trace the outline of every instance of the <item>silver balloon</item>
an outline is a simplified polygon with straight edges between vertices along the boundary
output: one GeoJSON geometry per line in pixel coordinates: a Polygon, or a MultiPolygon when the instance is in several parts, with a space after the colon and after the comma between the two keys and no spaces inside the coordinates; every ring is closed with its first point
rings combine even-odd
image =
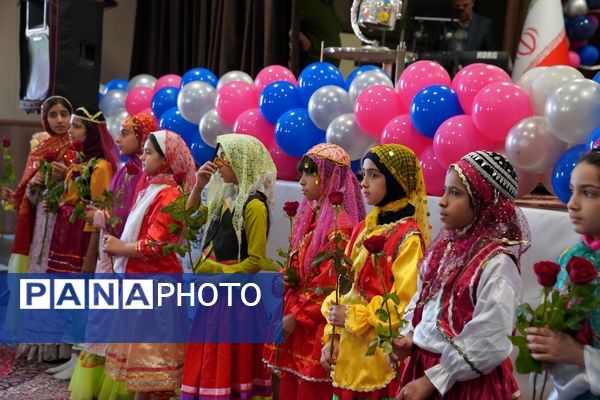
{"type": "Polygon", "coordinates": [[[552,168],[567,148],[567,144],[561,141],[551,132],[542,116],[527,117],[510,129],[505,142],[506,153],[513,165],[528,173],[539,174],[546,172],[552,168]]]}
{"type": "Polygon", "coordinates": [[[583,78],[583,75],[577,70],[569,66],[552,66],[541,72],[537,78],[532,81],[529,93],[531,103],[533,107],[535,115],[543,115],[546,101],[549,94],[566,82],[583,78]]]}
{"type": "Polygon", "coordinates": [[[349,92],[350,100],[353,105],[357,97],[361,92],[370,87],[377,85],[383,85],[389,87],[393,87],[393,83],[389,77],[384,73],[378,70],[370,70],[362,73],[357,76],[352,82],[349,88],[349,92]]]}
{"type": "Polygon", "coordinates": [[[565,142],[573,144],[580,144],[585,143],[587,137],[592,130],[600,126],[600,114],[599,110],[600,100],[600,85],[592,80],[586,79],[578,79],[564,84],[549,95],[545,107],[545,118],[549,128],[557,138],[565,142]]]}
{"type": "Polygon", "coordinates": [[[147,74],[141,74],[133,77],[128,83],[127,90],[128,92],[137,87],[147,87],[153,89],[157,81],[157,79],[151,75],[147,74]]]}
{"type": "Polygon", "coordinates": [[[230,71],[224,74],[219,80],[217,84],[217,90],[219,89],[226,83],[234,81],[240,81],[245,82],[253,86],[254,82],[251,76],[244,72],[237,70],[233,70],[235,71],[230,71]]]}
{"type": "Polygon", "coordinates": [[[233,131],[232,127],[228,125],[220,118],[215,109],[212,109],[207,112],[204,115],[201,119],[199,125],[200,136],[205,143],[212,147],[216,147],[217,143],[217,137],[222,134],[230,133],[234,132],[233,131]]]}
{"type": "Polygon", "coordinates": [[[586,0],[568,0],[568,1],[565,7],[565,13],[568,17],[573,18],[573,17],[586,15],[588,12],[588,6],[586,0]]]}
{"type": "Polygon", "coordinates": [[[124,90],[114,89],[110,90],[105,94],[100,102],[100,108],[106,118],[120,111],[125,109],[125,103],[127,94],[124,90]]]}
{"type": "Polygon", "coordinates": [[[344,149],[349,155],[351,160],[361,159],[367,151],[367,150],[377,144],[377,140],[373,137],[365,133],[357,124],[353,113],[345,113],[334,119],[328,127],[326,131],[326,140],[327,142],[336,144],[344,149]]]}
{"type": "Polygon", "coordinates": [[[319,129],[326,130],[331,122],[340,115],[346,113],[351,113],[353,108],[348,93],[343,88],[333,85],[328,85],[320,88],[312,94],[308,104],[308,112],[311,119],[319,129]]]}
{"type": "Polygon", "coordinates": [[[550,67],[536,67],[528,70],[517,80],[516,85],[524,89],[528,94],[530,91],[531,85],[534,80],[539,77],[542,72],[550,67]]]}
{"type": "Polygon", "coordinates": [[[212,85],[202,81],[192,81],[182,87],[178,94],[177,101],[177,107],[184,119],[194,124],[198,124],[203,116],[207,112],[215,107],[216,91],[212,85]]]}
{"type": "Polygon", "coordinates": [[[112,137],[116,139],[120,132],[123,121],[127,118],[129,114],[124,110],[122,110],[106,118],[106,123],[107,129],[112,136],[112,137]]]}

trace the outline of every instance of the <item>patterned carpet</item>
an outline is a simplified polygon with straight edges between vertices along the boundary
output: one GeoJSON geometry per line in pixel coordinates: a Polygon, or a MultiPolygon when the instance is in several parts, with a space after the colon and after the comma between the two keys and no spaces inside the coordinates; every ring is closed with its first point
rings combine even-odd
{"type": "Polygon", "coordinates": [[[49,375],[44,373],[45,370],[57,364],[29,362],[24,359],[15,360],[15,353],[16,347],[12,346],[0,346],[0,400],[65,400],[69,398],[69,393],[67,389],[68,381],[59,381],[54,379],[49,375]]]}

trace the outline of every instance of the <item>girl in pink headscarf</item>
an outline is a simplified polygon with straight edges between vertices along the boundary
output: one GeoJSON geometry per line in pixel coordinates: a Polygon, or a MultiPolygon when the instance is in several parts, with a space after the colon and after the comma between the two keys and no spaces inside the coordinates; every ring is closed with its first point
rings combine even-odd
{"type": "MultiPolygon", "coordinates": [[[[170,274],[183,272],[182,267],[174,252],[164,257],[162,247],[179,241],[179,235],[170,232],[168,226],[176,222],[170,214],[163,213],[162,209],[173,202],[181,193],[180,187],[193,187],[195,182],[195,165],[191,154],[182,138],[174,132],[163,130],[150,133],[144,147],[144,152],[141,158],[145,175],[137,186],[141,189],[124,226],[120,239],[110,235],[104,235],[102,250],[114,256],[114,268],[117,273],[138,274],[170,274]]],[[[103,385],[100,397],[111,391],[110,385],[136,393],[135,400],[148,399],[152,397],[171,398],[180,384],[185,344],[153,343],[129,343],[127,344],[109,344],[106,356],[105,370],[108,378],[103,385]]],[[[130,330],[136,332],[136,321],[129,321],[130,330]]]]}
{"type": "Polygon", "coordinates": [[[335,144],[325,143],[314,146],[306,153],[299,165],[299,170],[302,174],[300,181],[304,198],[293,227],[292,248],[290,255],[290,265],[299,277],[298,282],[287,282],[284,298],[283,336],[284,342],[277,348],[272,345],[265,348],[265,360],[270,367],[281,370],[280,399],[332,399],[332,388],[328,373],[320,364],[323,331],[326,323],[321,314],[321,303],[335,286],[336,277],[331,260],[323,262],[316,268],[311,265],[316,255],[324,251],[333,251],[335,244],[335,233],[339,233],[343,239],[337,248],[344,249],[354,226],[364,219],[365,211],[359,184],[351,169],[349,155],[335,144]],[[341,199],[341,205],[335,232],[335,210],[331,202],[338,204],[341,199]],[[337,199],[329,196],[335,192],[343,198],[337,199]]]}

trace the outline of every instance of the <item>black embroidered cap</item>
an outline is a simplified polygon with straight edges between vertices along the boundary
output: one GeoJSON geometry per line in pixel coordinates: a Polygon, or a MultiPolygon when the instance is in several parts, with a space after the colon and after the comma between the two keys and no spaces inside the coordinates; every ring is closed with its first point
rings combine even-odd
{"type": "Polygon", "coordinates": [[[488,151],[474,151],[461,158],[469,163],[498,191],[511,200],[515,200],[518,193],[518,178],[515,170],[509,160],[499,153],[488,151]]]}

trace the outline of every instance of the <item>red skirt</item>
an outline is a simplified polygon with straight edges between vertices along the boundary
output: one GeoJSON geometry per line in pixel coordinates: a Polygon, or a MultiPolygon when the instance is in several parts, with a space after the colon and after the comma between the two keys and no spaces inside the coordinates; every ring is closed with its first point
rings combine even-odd
{"type": "Polygon", "coordinates": [[[52,273],[79,273],[82,269],[84,257],[88,248],[91,233],[83,231],[85,223],[82,219],[78,218],[73,222],[68,221],[73,210],[73,206],[65,204],[59,208],[50,244],[47,272],[52,273]]]}
{"type": "MultiPolygon", "coordinates": [[[[506,400],[518,398],[520,393],[517,383],[513,375],[512,366],[510,359],[506,359],[503,363],[487,374],[471,380],[456,382],[444,396],[438,394],[428,399],[466,400],[506,400]]],[[[404,370],[401,381],[403,386],[415,380],[424,376],[424,371],[438,364],[442,355],[437,354],[415,347],[415,348],[404,370]]]]}

